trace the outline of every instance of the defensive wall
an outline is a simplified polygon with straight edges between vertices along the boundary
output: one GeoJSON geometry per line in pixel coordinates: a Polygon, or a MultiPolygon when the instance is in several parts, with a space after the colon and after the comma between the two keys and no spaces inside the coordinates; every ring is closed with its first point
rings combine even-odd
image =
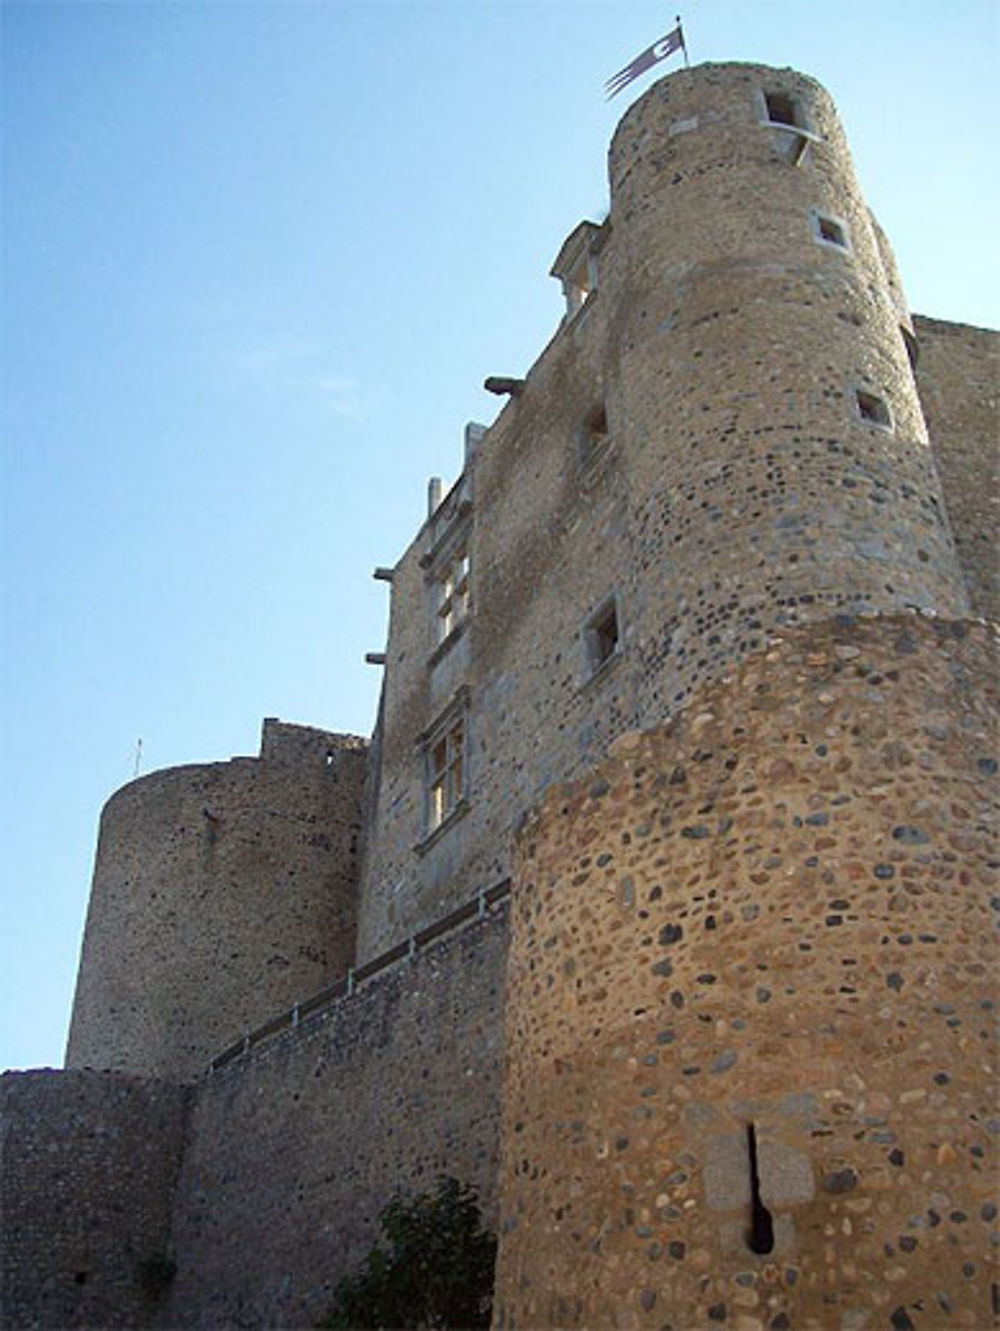
{"type": "Polygon", "coordinates": [[[182,1153],[187,1088],[121,1073],[41,1070],[0,1076],[0,1181],[2,1185],[2,1264],[0,1268],[0,1320],[5,1327],[81,1328],[149,1326],[157,1314],[159,1289],[170,1247],[171,1204],[182,1153]]]}
{"type": "Polygon", "coordinates": [[[407,949],[353,988],[304,1008],[295,1025],[264,1033],[185,1087],[116,1072],[84,1070],[7,1073],[0,1080],[0,1179],[3,1201],[2,1319],[10,1327],[241,1326],[312,1326],[329,1307],[333,1284],[360,1261],[375,1241],[377,1215],[395,1192],[433,1188],[439,1175],[450,1174],[477,1185],[488,1224],[496,1226],[503,983],[508,932],[505,885],[501,885],[464,920],[442,920],[435,940],[407,949]],[[162,1258],[172,1265],[164,1280],[162,1258]]]}
{"type": "Polygon", "coordinates": [[[497,1327],[608,1326],[751,1331],[980,1331],[1000,1316],[994,1201],[997,1111],[987,931],[1000,898],[990,893],[989,790],[996,782],[995,670],[979,615],[996,611],[996,334],[910,316],[890,246],[864,204],[831,99],[814,81],[788,70],[709,64],[662,79],[625,114],[611,146],[611,215],[573,230],[552,267],[568,297],[565,320],[525,378],[499,381],[510,399],[492,427],[468,427],[463,470],[393,569],[383,694],[373,742],[267,721],[260,757],[151,774],[114,795],[105,810],[68,1055],[69,1064],[112,1070],[6,1076],[4,1191],[18,1198],[4,1256],[4,1311],[12,1325],[309,1326],[338,1278],[368,1249],[383,1202],[446,1171],[477,1183],[499,1228],[497,1327]],[[146,1258],[164,1241],[177,1272],[152,1303],[146,1258]],[[21,1134],[47,1160],[34,1174],[14,1154],[21,1134]],[[160,1144],[138,1140],[146,1104],[160,1144]],[[75,1236],[96,1234],[88,1266],[75,1236]],[[92,1144],[110,1138],[105,1176],[92,1144]],[[146,1178],[145,1212],[127,1189],[146,1178]]]}

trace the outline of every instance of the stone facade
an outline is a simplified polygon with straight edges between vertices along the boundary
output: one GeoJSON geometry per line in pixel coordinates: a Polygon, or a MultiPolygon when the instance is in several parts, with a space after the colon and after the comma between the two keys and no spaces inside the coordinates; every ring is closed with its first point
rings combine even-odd
{"type": "MultiPolygon", "coordinates": [[[[122,1081],[121,1070],[177,1081],[148,1240],[167,1243],[177,1276],[153,1306],[138,1304],[108,1242],[98,1288],[118,1290],[123,1323],[171,1326],[308,1326],[371,1242],[380,1206],[446,1171],[476,1182],[499,1229],[497,1328],[606,1327],[754,1331],[983,1331],[1000,1318],[995,1202],[997,1110],[990,929],[995,929],[996,676],[981,615],[996,612],[996,333],[911,317],[889,242],[865,207],[831,99],[811,78],[758,65],[705,65],[661,79],[625,113],[610,148],[611,215],[574,228],[555,261],[568,313],[526,378],[493,384],[511,398],[491,427],[467,427],[463,473],[446,495],[432,485],[428,518],[394,568],[383,693],[372,743],[268,721],[260,758],[152,774],[118,792],[105,811],[67,1062],[109,1072],[45,1074],[37,1132],[62,1128],[57,1160],[116,1130],[121,1086],[159,1105],[161,1081],[122,1081]],[[93,1100],[69,1113],[83,1085],[93,1100]]],[[[26,1174],[8,1170],[24,1220],[5,1261],[23,1265],[29,1232],[38,1290],[63,1291],[73,1258],[26,1174]]],[[[9,1284],[11,1325],[72,1325],[90,1306],[31,1300],[20,1275],[9,1284]]],[[[86,1169],[67,1182],[80,1216],[105,1216],[99,1185],[86,1169]]],[[[128,1232],[128,1208],[107,1219],[110,1234],[128,1232]]]]}
{"type": "MultiPolygon", "coordinates": [[[[596,288],[563,325],[484,439],[473,438],[463,475],[394,569],[384,708],[382,775],[360,905],[359,954],[368,956],[508,871],[510,827],[548,784],[593,764],[620,730],[653,724],[781,627],[835,614],[927,607],[962,615],[968,605],[907,351],[912,336],[891,252],[864,204],[833,104],[817,83],[793,73],[745,66],[706,66],[662,80],[622,120],[610,150],[611,213],[596,235],[596,288]],[[466,715],[467,805],[445,836],[428,840],[423,740],[457,703],[466,715]],[[468,552],[471,613],[440,645],[435,635],[435,590],[457,541],[468,552]],[[613,599],[622,649],[599,671],[589,653],[588,624],[613,599]],[[790,161],[795,132],[767,121],[766,97],[785,98],[808,127],[802,159],[790,161]],[[884,404],[892,426],[862,416],[858,393],[884,404]],[[834,224],[844,244],[821,239],[820,224],[834,224]]],[[[994,442],[988,416],[964,418],[985,460],[994,442]]]]}

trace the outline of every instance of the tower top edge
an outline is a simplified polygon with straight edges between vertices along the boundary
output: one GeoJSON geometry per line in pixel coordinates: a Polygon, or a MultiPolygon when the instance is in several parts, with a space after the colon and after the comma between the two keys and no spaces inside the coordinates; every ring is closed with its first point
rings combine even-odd
{"type": "Polygon", "coordinates": [[[716,80],[732,84],[744,81],[751,83],[772,79],[779,83],[807,85],[830,97],[829,90],[814,76],[789,66],[776,66],[755,62],[724,61],[720,62],[707,61],[672,71],[660,77],[632,102],[624,112],[615,129],[616,136],[628,120],[642,108],[657,100],[672,88],[680,88],[686,85],[709,84],[716,80]]]}

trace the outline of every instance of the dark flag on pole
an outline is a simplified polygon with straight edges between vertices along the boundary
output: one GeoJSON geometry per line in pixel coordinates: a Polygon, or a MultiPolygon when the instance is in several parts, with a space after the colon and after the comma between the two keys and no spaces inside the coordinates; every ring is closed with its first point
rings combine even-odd
{"type": "Polygon", "coordinates": [[[687,55],[681,23],[678,16],[677,26],[665,36],[644,51],[610,79],[605,86],[608,100],[613,97],[630,83],[657,63],[680,49],[687,55]]]}

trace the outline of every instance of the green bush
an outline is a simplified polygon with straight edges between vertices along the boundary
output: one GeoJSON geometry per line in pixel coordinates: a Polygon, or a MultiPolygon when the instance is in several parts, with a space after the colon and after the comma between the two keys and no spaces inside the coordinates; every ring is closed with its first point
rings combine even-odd
{"type": "Polygon", "coordinates": [[[357,1273],[341,1280],[335,1289],[333,1309],[320,1326],[338,1331],[395,1331],[417,1327],[466,1331],[489,1326],[497,1239],[482,1229],[482,1219],[474,1189],[451,1178],[441,1178],[435,1193],[422,1193],[407,1200],[398,1195],[383,1210],[378,1221],[387,1245],[375,1247],[357,1273]]]}

